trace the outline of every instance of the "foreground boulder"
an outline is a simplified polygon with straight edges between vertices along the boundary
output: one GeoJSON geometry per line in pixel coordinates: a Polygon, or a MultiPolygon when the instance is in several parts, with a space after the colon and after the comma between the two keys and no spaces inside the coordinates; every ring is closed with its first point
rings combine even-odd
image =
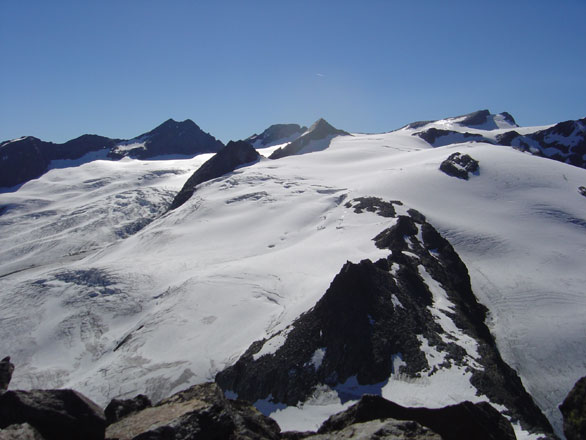
{"type": "Polygon", "coordinates": [[[7,391],[0,396],[0,430],[12,425],[26,423],[32,426],[45,440],[100,440],[104,438],[106,423],[102,409],[81,394],[72,390],[59,390],[7,391]]]}
{"type": "Polygon", "coordinates": [[[563,429],[567,440],[581,440],[586,439],[586,376],[577,381],[577,382],[564,401],[560,406],[563,417],[563,429]]]}
{"type": "Polygon", "coordinates": [[[228,145],[217,153],[197,169],[184,185],[173,201],[169,209],[172,210],[177,208],[184,204],[194,193],[197,185],[221,176],[235,170],[237,167],[258,161],[260,157],[259,153],[247,142],[243,141],[234,142],[232,140],[228,145]]]}
{"type": "Polygon", "coordinates": [[[275,421],[259,413],[255,408],[244,402],[227,400],[218,386],[214,383],[206,383],[197,385],[163,400],[154,406],[147,408],[123,418],[107,428],[106,437],[111,439],[126,440],[159,440],[199,438],[204,439],[227,439],[234,438],[241,439],[276,440],[280,438],[280,429],[275,421]]]}

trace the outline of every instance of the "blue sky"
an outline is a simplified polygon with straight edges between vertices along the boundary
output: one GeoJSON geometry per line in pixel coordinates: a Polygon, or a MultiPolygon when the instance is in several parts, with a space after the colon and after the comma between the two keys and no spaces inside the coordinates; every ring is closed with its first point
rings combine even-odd
{"type": "Polygon", "coordinates": [[[387,132],[414,120],[443,118],[486,108],[494,112],[510,111],[520,125],[542,125],[586,116],[586,25],[586,0],[481,1],[222,1],[58,1],[0,0],[0,141],[28,134],[59,143],[88,132],[126,139],[149,130],[169,118],[194,120],[200,127],[225,142],[246,137],[274,123],[294,122],[308,125],[321,116],[344,130],[359,132],[387,132]]]}

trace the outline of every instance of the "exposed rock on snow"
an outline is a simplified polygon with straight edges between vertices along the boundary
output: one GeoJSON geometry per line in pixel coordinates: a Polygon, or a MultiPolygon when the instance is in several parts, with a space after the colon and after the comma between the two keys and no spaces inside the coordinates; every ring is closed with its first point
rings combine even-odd
{"type": "Polygon", "coordinates": [[[468,155],[456,152],[452,154],[445,160],[441,163],[439,169],[448,175],[462,179],[468,180],[471,173],[473,174],[478,172],[479,167],[479,163],[468,155]]]}
{"type": "Polygon", "coordinates": [[[548,158],[583,168],[586,168],[586,118],[578,120],[562,122],[546,129],[523,135],[515,131],[508,132],[496,137],[496,143],[503,145],[511,146],[522,151],[525,151],[535,155],[548,158]]]}
{"type": "Polygon", "coordinates": [[[318,432],[325,433],[340,430],[354,424],[380,419],[410,420],[428,428],[440,435],[442,439],[451,440],[467,440],[471,439],[480,440],[516,440],[515,434],[508,420],[489,404],[485,402],[475,404],[468,401],[438,409],[418,408],[406,408],[376,395],[363,395],[360,401],[345,411],[331,417],[323,423],[318,432]]]}
{"type": "MultiPolygon", "coordinates": [[[[317,387],[324,384],[337,391],[343,401],[361,398],[360,385],[355,392],[346,386],[351,381],[381,389],[393,377],[413,378],[428,377],[432,380],[434,375],[443,370],[461,369],[469,374],[469,383],[492,402],[506,407],[508,414],[528,429],[550,433],[552,428],[525,390],[515,372],[503,362],[485,322],[486,309],[478,303],[471,290],[467,269],[452,247],[418,212],[413,210],[413,217],[398,215],[393,224],[374,238],[377,247],[392,251],[389,256],[374,263],[368,260],[345,264],[324,295],[311,310],[303,314],[292,324],[279,348],[258,356],[264,346],[281,333],[274,334],[270,339],[253,343],[237,362],[215,376],[220,386],[251,402],[264,399],[294,405],[305,401],[317,387]],[[317,368],[312,358],[319,349],[324,353],[317,368]]],[[[353,200],[346,205],[360,212],[365,209],[387,217],[393,215],[394,204],[370,197],[353,200]]]]}
{"type": "Polygon", "coordinates": [[[65,389],[58,390],[7,391],[0,395],[0,429],[16,424],[28,423],[33,427],[47,440],[103,440],[106,424],[103,411],[93,402],[76,391],[65,389]]]}
{"type": "Polygon", "coordinates": [[[579,379],[564,401],[560,406],[564,421],[563,429],[567,440],[581,440],[586,439],[586,377],[579,379]]]}
{"type": "Polygon", "coordinates": [[[326,148],[335,136],[345,135],[349,135],[349,133],[335,128],[323,119],[319,119],[304,134],[286,146],[276,150],[271,154],[270,159],[276,159],[297,154],[302,154],[308,152],[322,150],[326,148]]]}
{"type": "Polygon", "coordinates": [[[7,356],[0,361],[0,392],[8,389],[8,386],[11,380],[14,369],[14,364],[10,363],[10,358],[11,357],[7,356]]]}
{"type": "Polygon", "coordinates": [[[247,142],[243,141],[231,142],[228,145],[206,162],[198,169],[194,173],[187,181],[182,188],[173,201],[169,209],[172,210],[177,208],[186,202],[192,195],[195,191],[197,185],[221,176],[235,170],[237,167],[255,162],[260,158],[259,153],[247,142]]]}

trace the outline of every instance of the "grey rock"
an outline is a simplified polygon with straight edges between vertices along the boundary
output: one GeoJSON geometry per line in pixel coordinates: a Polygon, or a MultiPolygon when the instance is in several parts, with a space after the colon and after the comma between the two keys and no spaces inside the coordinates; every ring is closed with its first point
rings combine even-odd
{"type": "Polygon", "coordinates": [[[0,440],[44,440],[40,433],[33,427],[27,423],[20,424],[11,425],[4,429],[0,429],[0,440]]]}

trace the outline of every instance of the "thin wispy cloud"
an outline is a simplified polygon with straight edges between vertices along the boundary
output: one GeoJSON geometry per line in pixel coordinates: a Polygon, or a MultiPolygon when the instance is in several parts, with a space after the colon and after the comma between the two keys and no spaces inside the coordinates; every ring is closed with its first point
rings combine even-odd
{"type": "Polygon", "coordinates": [[[325,77],[325,75],[321,73],[316,73],[316,76],[319,77],[325,77]]]}

